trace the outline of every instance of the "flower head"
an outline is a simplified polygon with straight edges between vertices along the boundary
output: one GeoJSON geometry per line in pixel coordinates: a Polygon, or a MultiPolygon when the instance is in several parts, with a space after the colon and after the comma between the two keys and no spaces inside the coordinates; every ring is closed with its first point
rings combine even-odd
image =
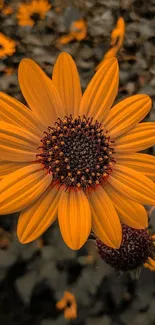
{"type": "Polygon", "coordinates": [[[0,33],[0,57],[9,56],[11,56],[16,50],[16,42],[13,40],[4,35],[5,34],[0,33]]]}
{"type": "Polygon", "coordinates": [[[147,228],[148,224],[147,214],[142,204],[155,205],[155,163],[155,157],[137,152],[151,146],[155,143],[155,123],[139,123],[148,113],[151,107],[151,101],[149,96],[141,94],[132,96],[118,103],[110,110],[117,93],[119,73],[116,58],[108,60],[103,65],[96,73],[82,96],[79,77],[74,61],[68,53],[62,53],[58,58],[53,70],[52,80],[46,76],[36,63],[29,59],[23,59],[19,67],[19,81],[22,92],[31,110],[16,100],[2,93],[0,95],[0,151],[2,159],[0,163],[0,214],[5,214],[22,211],[19,218],[17,232],[19,240],[23,243],[27,243],[37,238],[58,218],[60,228],[63,238],[67,245],[73,249],[78,249],[86,242],[91,230],[107,245],[113,248],[119,248],[122,240],[122,231],[121,222],[137,229],[147,228]]]}
{"type": "Polygon", "coordinates": [[[32,0],[31,2],[25,3],[21,3],[18,10],[17,17],[19,25],[24,26],[30,26],[32,27],[38,20],[42,20],[45,19],[46,13],[50,10],[51,6],[48,2],[48,0],[32,0]]]}
{"type": "Polygon", "coordinates": [[[75,297],[71,292],[67,291],[64,292],[64,297],[59,301],[57,302],[56,306],[59,310],[63,310],[64,308],[64,317],[67,319],[76,319],[77,317],[77,305],[75,297]]]}
{"type": "Polygon", "coordinates": [[[73,21],[70,26],[70,31],[68,35],[63,36],[60,38],[59,38],[57,42],[61,44],[66,44],[70,42],[75,39],[76,40],[80,41],[86,37],[87,33],[87,28],[86,23],[84,19],[78,19],[80,20],[73,21]]]}
{"type": "Polygon", "coordinates": [[[104,261],[111,266],[117,270],[122,271],[131,271],[143,266],[143,264],[148,266],[155,262],[151,257],[155,252],[155,248],[153,244],[152,238],[146,229],[135,229],[130,227],[126,225],[122,225],[122,233],[123,233],[121,245],[119,249],[114,249],[107,246],[98,239],[96,239],[96,243],[98,250],[99,254],[104,261]]]}
{"type": "Polygon", "coordinates": [[[122,46],[124,41],[125,31],[125,22],[123,18],[124,17],[120,17],[117,21],[116,27],[113,30],[111,34],[111,46],[112,46],[110,50],[108,50],[104,56],[103,60],[100,62],[96,68],[96,70],[101,67],[102,63],[103,65],[104,60],[109,59],[115,57],[122,46]]]}
{"type": "Polygon", "coordinates": [[[2,10],[2,13],[6,16],[11,15],[13,12],[13,8],[11,6],[7,5],[5,5],[2,10]]]}

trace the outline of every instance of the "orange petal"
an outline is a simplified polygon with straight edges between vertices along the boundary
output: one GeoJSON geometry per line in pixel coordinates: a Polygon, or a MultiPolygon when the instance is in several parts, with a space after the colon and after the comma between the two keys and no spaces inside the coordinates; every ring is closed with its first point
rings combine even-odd
{"type": "Polygon", "coordinates": [[[54,123],[58,117],[64,116],[64,113],[61,102],[60,97],[56,88],[52,81],[46,75],[42,70],[35,62],[30,59],[23,59],[19,66],[19,74],[18,74],[21,90],[27,102],[34,113],[38,118],[46,127],[54,123]]]}
{"type": "Polygon", "coordinates": [[[80,82],[80,81],[77,69],[74,61],[70,55],[64,52],[60,54],[54,66],[53,72],[52,79],[59,92],[63,105],[65,112],[64,116],[65,115],[75,114],[73,115],[75,116],[79,114],[79,112],[80,103],[82,96],[80,82]]]}
{"type": "Polygon", "coordinates": [[[56,186],[51,187],[53,188],[49,187],[42,195],[42,196],[29,207],[23,211],[21,213],[18,221],[17,234],[20,241],[20,242],[25,243],[31,242],[41,236],[46,230],[55,220],[57,216],[58,204],[59,199],[62,191],[62,187],[61,186],[61,190],[56,186]]]}
{"type": "Polygon", "coordinates": [[[148,218],[147,213],[144,207],[138,203],[135,202],[123,197],[120,193],[115,190],[110,184],[107,184],[105,188],[106,191],[113,202],[114,205],[119,215],[122,222],[123,223],[127,225],[136,229],[143,229],[148,227],[148,218]]]}
{"type": "Polygon", "coordinates": [[[82,189],[77,190],[68,190],[63,192],[60,198],[58,210],[58,217],[60,228],[61,233],[64,240],[69,247],[74,250],[80,249],[87,239],[90,233],[91,225],[91,213],[89,203],[87,198],[82,189]]]}
{"type": "Polygon", "coordinates": [[[127,167],[132,168],[137,171],[138,171],[155,181],[155,156],[150,155],[141,153],[127,154],[123,154],[123,153],[115,157],[117,162],[118,163],[127,167]]]}
{"type": "Polygon", "coordinates": [[[123,154],[132,152],[133,153],[137,151],[140,151],[152,146],[155,144],[155,123],[151,122],[144,122],[146,123],[141,123],[139,124],[133,129],[126,134],[115,140],[115,149],[116,153],[123,152],[123,154]]]}
{"type": "Polygon", "coordinates": [[[149,257],[147,261],[147,262],[150,266],[154,268],[155,271],[155,260],[153,260],[153,259],[149,257]]]}
{"type": "Polygon", "coordinates": [[[72,41],[74,38],[71,34],[67,34],[69,35],[65,35],[61,37],[57,40],[57,44],[59,44],[59,43],[63,45],[68,43],[72,41]]]}
{"type": "Polygon", "coordinates": [[[89,84],[83,96],[80,107],[80,115],[84,114],[84,115],[92,117],[93,117],[95,121],[96,119],[102,122],[107,115],[115,99],[118,90],[119,70],[117,60],[116,58],[111,58],[113,59],[106,60],[104,64],[102,66],[96,73],[89,84]]]}
{"type": "Polygon", "coordinates": [[[0,179],[4,178],[4,177],[13,172],[19,169],[28,165],[28,163],[19,163],[7,161],[0,161],[0,179]]]}
{"type": "Polygon", "coordinates": [[[41,195],[49,186],[52,180],[52,175],[47,174],[42,168],[42,164],[33,164],[22,168],[6,176],[0,183],[0,214],[7,214],[19,211],[26,208],[38,199],[41,195]]]}
{"type": "Polygon", "coordinates": [[[0,120],[1,120],[10,124],[16,125],[16,126],[25,128],[28,131],[38,136],[41,136],[43,131],[44,131],[45,127],[33,114],[31,110],[29,109],[24,105],[15,99],[11,97],[4,93],[0,92],[0,120]]]}
{"type": "Polygon", "coordinates": [[[122,230],[119,218],[112,202],[105,190],[100,186],[98,186],[94,189],[92,189],[88,190],[88,196],[92,212],[93,219],[92,222],[92,228],[97,237],[107,245],[113,248],[119,248],[121,243],[122,237],[122,230]]]}
{"type": "Polygon", "coordinates": [[[140,95],[135,95],[128,98],[122,101],[113,107],[110,111],[105,121],[104,120],[104,125],[107,129],[108,130],[111,137],[115,139],[116,138],[132,129],[139,122],[147,115],[151,108],[151,102],[152,104],[150,97],[146,95],[138,94],[140,95]]]}
{"type": "Polygon", "coordinates": [[[36,156],[37,148],[38,147],[40,143],[40,139],[36,136],[29,132],[25,129],[4,122],[0,122],[0,149],[1,157],[5,160],[11,161],[22,162],[34,161],[36,160],[36,156]]]}
{"type": "Polygon", "coordinates": [[[155,205],[155,184],[147,177],[141,173],[136,171],[132,169],[116,163],[115,168],[110,176],[109,175],[108,181],[114,188],[124,196],[141,204],[155,205]]]}

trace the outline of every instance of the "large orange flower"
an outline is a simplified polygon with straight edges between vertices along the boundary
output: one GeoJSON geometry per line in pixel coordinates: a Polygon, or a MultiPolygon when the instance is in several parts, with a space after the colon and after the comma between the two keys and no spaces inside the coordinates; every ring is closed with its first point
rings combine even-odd
{"type": "Polygon", "coordinates": [[[117,104],[110,110],[118,90],[119,71],[116,57],[105,61],[102,67],[98,70],[82,96],[79,78],[75,64],[70,55],[63,52],[58,58],[54,67],[52,79],[48,78],[35,62],[29,59],[23,59],[19,67],[19,81],[22,92],[31,110],[7,95],[0,93],[0,158],[0,175],[2,179],[0,183],[0,214],[7,214],[22,210],[18,223],[17,235],[22,243],[27,243],[36,239],[53,223],[57,216],[63,238],[67,245],[73,249],[79,249],[86,241],[90,233],[91,227],[94,232],[105,244],[114,248],[119,248],[122,237],[122,231],[121,222],[139,229],[147,227],[147,216],[142,204],[155,205],[155,184],[151,181],[155,179],[155,157],[137,152],[151,146],[155,143],[155,122],[139,123],[148,113],[151,107],[151,99],[146,95],[141,94],[132,96],[117,104]]]}

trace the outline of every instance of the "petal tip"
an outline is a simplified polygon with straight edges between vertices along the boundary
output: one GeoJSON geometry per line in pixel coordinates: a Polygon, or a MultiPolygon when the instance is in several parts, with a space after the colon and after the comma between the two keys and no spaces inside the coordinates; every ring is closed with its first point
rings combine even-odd
{"type": "Polygon", "coordinates": [[[60,53],[58,56],[59,60],[61,58],[72,58],[72,56],[68,53],[64,51],[65,52],[60,53]]]}

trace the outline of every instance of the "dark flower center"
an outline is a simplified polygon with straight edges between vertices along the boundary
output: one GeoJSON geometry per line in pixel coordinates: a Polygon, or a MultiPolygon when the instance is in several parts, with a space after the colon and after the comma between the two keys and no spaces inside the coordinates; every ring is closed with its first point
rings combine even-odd
{"type": "Polygon", "coordinates": [[[33,13],[30,18],[36,23],[40,20],[40,14],[38,13],[33,13]]]}
{"type": "Polygon", "coordinates": [[[130,271],[142,266],[152,254],[153,250],[153,246],[152,241],[148,233],[145,229],[140,230],[134,229],[126,225],[122,225],[122,241],[121,245],[119,249],[114,249],[107,246],[98,239],[96,239],[96,242],[99,254],[104,261],[111,266],[117,270],[124,271],[130,271]]]}
{"type": "Polygon", "coordinates": [[[112,170],[112,166],[115,161],[113,157],[114,150],[111,146],[112,142],[108,136],[106,131],[99,122],[93,122],[93,118],[79,117],[74,119],[71,115],[68,117],[66,116],[63,121],[59,118],[53,127],[48,126],[48,132],[43,132],[46,134],[42,140],[42,146],[38,147],[43,151],[37,155],[37,159],[43,164],[46,169],[53,174],[53,180],[65,185],[67,188],[71,186],[74,187],[81,187],[85,189],[89,186],[94,186],[98,184],[102,184],[107,178],[109,174],[112,170]]]}

